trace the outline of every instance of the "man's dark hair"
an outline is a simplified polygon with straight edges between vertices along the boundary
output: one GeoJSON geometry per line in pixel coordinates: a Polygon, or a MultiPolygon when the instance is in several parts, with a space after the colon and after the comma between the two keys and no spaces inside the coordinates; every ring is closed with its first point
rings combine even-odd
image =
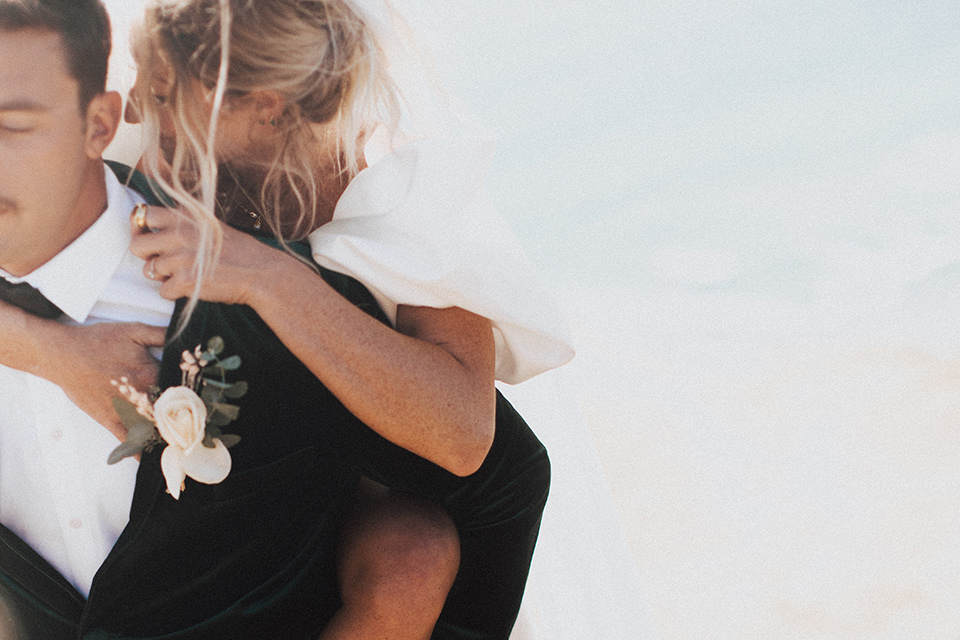
{"type": "Polygon", "coordinates": [[[83,112],[92,98],[105,91],[108,62],[111,49],[111,36],[109,19],[101,0],[0,0],[0,32],[9,32],[32,28],[52,31],[60,35],[64,44],[65,57],[71,76],[79,82],[79,106],[83,112]]]}

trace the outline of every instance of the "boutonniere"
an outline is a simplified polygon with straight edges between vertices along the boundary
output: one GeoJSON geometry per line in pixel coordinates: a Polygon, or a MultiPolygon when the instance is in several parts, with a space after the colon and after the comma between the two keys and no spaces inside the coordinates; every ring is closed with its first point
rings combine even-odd
{"type": "Polygon", "coordinates": [[[203,351],[199,345],[193,352],[184,350],[180,367],[182,372],[181,385],[168,388],[162,392],[156,386],[145,392],[132,388],[125,377],[115,384],[123,397],[114,398],[114,405],[127,431],[126,439],[109,455],[108,464],[113,464],[127,457],[137,455],[163,442],[167,444],[161,456],[161,468],[170,494],[178,500],[187,476],[201,483],[216,484],[227,478],[231,468],[231,457],[228,449],[240,441],[240,436],[222,433],[222,428],[238,417],[239,407],[226,401],[242,397],[247,392],[247,382],[226,383],[226,372],[238,369],[241,363],[239,355],[220,359],[225,345],[219,336],[211,339],[203,351]]]}

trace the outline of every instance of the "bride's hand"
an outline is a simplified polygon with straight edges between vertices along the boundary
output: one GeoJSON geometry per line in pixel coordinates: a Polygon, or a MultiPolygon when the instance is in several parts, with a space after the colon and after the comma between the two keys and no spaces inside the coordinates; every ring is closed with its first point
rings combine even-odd
{"type": "MultiPolygon", "coordinates": [[[[172,208],[148,207],[142,222],[146,228],[140,227],[132,217],[130,251],[145,261],[144,276],[162,282],[159,292],[164,298],[174,300],[192,295],[196,282],[194,267],[199,244],[197,227],[187,214],[172,208]]],[[[223,241],[219,259],[212,270],[208,270],[200,291],[200,298],[207,301],[234,304],[247,304],[248,287],[257,282],[261,264],[275,256],[275,250],[248,235],[219,222],[223,235],[223,241]]]]}
{"type": "Polygon", "coordinates": [[[102,323],[86,326],[71,326],[59,325],[46,358],[42,354],[38,369],[38,374],[61,387],[71,401],[121,440],[125,438],[126,430],[120,421],[111,400],[119,394],[111,382],[125,376],[134,387],[143,390],[156,383],[159,363],[149,352],[149,347],[163,347],[166,328],[131,322],[127,323],[102,323]]]}

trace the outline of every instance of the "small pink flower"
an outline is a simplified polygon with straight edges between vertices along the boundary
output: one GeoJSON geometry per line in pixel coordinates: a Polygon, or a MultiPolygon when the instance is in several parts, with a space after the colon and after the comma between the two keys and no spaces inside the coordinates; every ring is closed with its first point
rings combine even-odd
{"type": "Polygon", "coordinates": [[[111,384],[116,387],[123,397],[136,407],[138,413],[152,422],[155,420],[153,409],[153,405],[148,394],[140,391],[129,385],[129,379],[126,377],[122,377],[120,383],[111,379],[111,384]]]}

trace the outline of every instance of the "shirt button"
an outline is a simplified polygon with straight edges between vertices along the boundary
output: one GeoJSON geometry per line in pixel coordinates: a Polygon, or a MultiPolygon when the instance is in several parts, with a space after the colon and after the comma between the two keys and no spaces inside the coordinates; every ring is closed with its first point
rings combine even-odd
{"type": "Polygon", "coordinates": [[[74,517],[69,520],[69,526],[74,529],[80,529],[83,525],[82,520],[78,517],[74,517]]]}
{"type": "Polygon", "coordinates": [[[51,432],[51,437],[54,441],[58,441],[62,440],[64,434],[63,434],[62,430],[58,429],[56,429],[51,432]]]}

